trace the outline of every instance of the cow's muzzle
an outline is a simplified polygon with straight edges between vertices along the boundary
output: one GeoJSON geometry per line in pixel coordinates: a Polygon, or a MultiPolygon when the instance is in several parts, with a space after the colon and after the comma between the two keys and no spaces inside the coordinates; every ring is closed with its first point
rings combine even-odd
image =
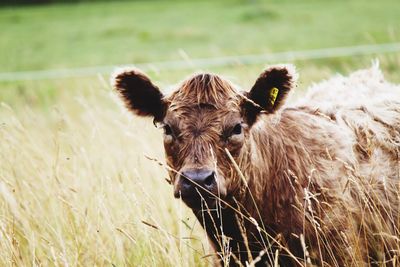
{"type": "Polygon", "coordinates": [[[182,171],[178,181],[177,187],[175,191],[175,197],[181,197],[184,202],[190,207],[195,209],[200,208],[206,208],[212,206],[214,206],[215,200],[218,195],[218,187],[216,175],[215,171],[207,169],[193,169],[189,170],[182,171]]]}

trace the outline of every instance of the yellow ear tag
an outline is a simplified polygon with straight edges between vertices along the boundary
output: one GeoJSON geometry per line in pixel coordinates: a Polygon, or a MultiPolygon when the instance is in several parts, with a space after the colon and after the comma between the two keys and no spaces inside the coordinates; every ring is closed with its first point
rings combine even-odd
{"type": "Polygon", "coordinates": [[[270,99],[272,106],[273,106],[277,97],[279,90],[275,87],[273,87],[270,92],[270,99]]]}

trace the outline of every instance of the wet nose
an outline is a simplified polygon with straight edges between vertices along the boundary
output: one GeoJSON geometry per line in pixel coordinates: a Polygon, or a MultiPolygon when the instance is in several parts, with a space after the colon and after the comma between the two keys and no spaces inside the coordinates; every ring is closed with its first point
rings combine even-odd
{"type": "Polygon", "coordinates": [[[182,195],[188,195],[196,192],[196,188],[200,190],[203,189],[213,192],[216,185],[216,176],[214,171],[205,169],[197,169],[184,171],[183,170],[180,181],[181,185],[180,187],[182,195]]]}

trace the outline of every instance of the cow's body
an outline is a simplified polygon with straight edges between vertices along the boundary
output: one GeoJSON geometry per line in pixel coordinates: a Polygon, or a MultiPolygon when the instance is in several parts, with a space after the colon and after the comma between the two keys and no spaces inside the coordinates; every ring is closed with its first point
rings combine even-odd
{"type": "MultiPolygon", "coordinates": [[[[391,265],[400,251],[399,217],[400,205],[400,88],[384,81],[378,67],[358,72],[348,77],[337,77],[313,87],[305,98],[294,105],[284,107],[275,112],[260,112],[255,119],[246,106],[242,116],[249,125],[237,150],[236,143],[227,145],[227,149],[232,155],[240,171],[233,167],[228,157],[222,156],[225,148],[204,133],[203,139],[210,138],[209,145],[216,153],[215,157],[229,167],[219,167],[225,183],[218,181],[220,174],[216,171],[218,190],[223,187],[223,196],[214,208],[207,209],[207,204],[197,207],[187,201],[207,232],[220,256],[232,265],[254,261],[260,265],[273,264],[275,256],[279,255],[282,266],[300,265],[311,263],[320,266],[359,266],[386,262],[391,265]]],[[[182,160],[178,165],[170,156],[178,154],[166,142],[167,162],[171,167],[183,169],[190,163],[182,160]]],[[[254,96],[257,83],[250,93],[250,99],[265,110],[272,109],[254,96]]],[[[180,94],[176,93],[169,98],[169,107],[176,107],[177,99],[180,94]]],[[[186,159],[192,157],[199,161],[198,154],[186,152],[186,159]]],[[[276,84],[281,92],[288,85],[276,84]]],[[[191,142],[199,145],[198,141],[195,137],[191,142]]],[[[184,95],[182,99],[188,99],[188,95],[184,95]]],[[[278,96],[277,101],[285,96],[278,96]]],[[[200,135],[202,131],[194,131],[200,135]]]]}

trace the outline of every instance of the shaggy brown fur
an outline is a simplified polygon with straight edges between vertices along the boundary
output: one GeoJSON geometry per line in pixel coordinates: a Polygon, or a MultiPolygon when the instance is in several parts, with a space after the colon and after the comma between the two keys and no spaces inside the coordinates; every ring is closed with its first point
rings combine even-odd
{"type": "Polygon", "coordinates": [[[170,96],[162,96],[159,90],[149,82],[148,78],[135,70],[118,72],[113,80],[114,86],[125,100],[129,108],[139,115],[151,115],[165,128],[164,144],[172,182],[178,198],[182,179],[181,172],[187,169],[211,168],[216,171],[218,190],[209,193],[216,198],[215,202],[203,202],[201,207],[191,206],[195,214],[206,230],[220,258],[231,265],[245,265],[247,261],[262,266],[273,263],[277,254],[282,266],[314,265],[319,266],[344,266],[383,265],[394,266],[400,250],[400,202],[400,87],[385,82],[377,66],[367,70],[357,72],[347,77],[336,77],[313,87],[306,97],[294,105],[283,107],[285,97],[296,81],[296,74],[292,66],[275,66],[262,73],[249,93],[241,93],[229,82],[216,75],[208,74],[195,75],[186,80],[170,96]],[[273,97],[274,87],[278,92],[273,97]]]}

